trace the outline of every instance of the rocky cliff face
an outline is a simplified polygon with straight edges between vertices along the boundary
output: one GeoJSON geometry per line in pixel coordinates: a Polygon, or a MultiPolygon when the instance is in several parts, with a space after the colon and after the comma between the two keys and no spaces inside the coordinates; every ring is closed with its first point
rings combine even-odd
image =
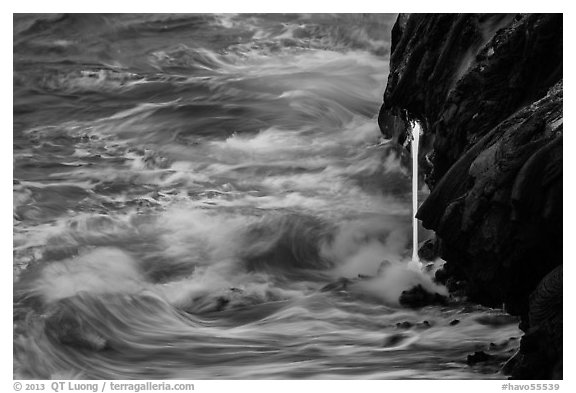
{"type": "Polygon", "coordinates": [[[431,194],[419,209],[417,216],[425,227],[436,231],[439,254],[447,263],[437,277],[452,285],[457,282],[464,285],[471,300],[490,306],[505,306],[508,312],[521,317],[521,327],[526,333],[522,340],[520,353],[506,366],[514,378],[562,378],[562,150],[563,116],[562,55],[562,14],[502,15],[455,14],[435,15],[412,14],[399,16],[392,32],[392,48],[389,77],[379,120],[384,135],[403,138],[409,121],[420,121],[427,141],[421,159],[431,194]]]}

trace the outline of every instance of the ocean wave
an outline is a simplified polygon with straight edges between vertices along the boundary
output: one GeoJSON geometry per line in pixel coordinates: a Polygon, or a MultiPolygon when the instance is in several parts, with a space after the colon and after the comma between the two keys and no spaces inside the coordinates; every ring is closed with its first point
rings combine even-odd
{"type": "Polygon", "coordinates": [[[512,323],[503,322],[497,330],[478,316],[501,315],[500,311],[470,308],[454,300],[416,310],[401,306],[401,292],[415,288],[445,296],[446,290],[432,281],[432,272],[409,262],[411,233],[408,157],[393,145],[380,143],[376,117],[387,72],[386,33],[393,17],[380,15],[268,14],[188,15],[89,15],[14,15],[14,177],[13,186],[14,314],[14,378],[70,379],[207,378],[410,378],[428,376],[475,378],[484,371],[497,378],[498,362],[474,371],[464,365],[465,354],[492,340],[500,340],[492,353],[514,350],[518,343],[504,340],[519,333],[512,323]]]}

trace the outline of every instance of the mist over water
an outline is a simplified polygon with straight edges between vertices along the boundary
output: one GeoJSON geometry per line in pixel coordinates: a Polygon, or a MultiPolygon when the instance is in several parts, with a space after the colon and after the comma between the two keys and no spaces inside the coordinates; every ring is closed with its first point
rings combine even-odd
{"type": "Polygon", "coordinates": [[[513,320],[503,319],[499,311],[479,308],[455,300],[446,305],[413,310],[399,306],[400,293],[417,285],[446,296],[446,289],[434,283],[429,272],[410,262],[413,245],[410,158],[402,149],[381,141],[376,119],[388,71],[389,34],[394,19],[393,15],[16,15],[14,28],[14,378],[188,378],[193,379],[228,378],[501,378],[498,361],[475,367],[466,366],[466,355],[494,343],[493,354],[504,356],[515,350],[519,333],[513,320]],[[414,325],[407,329],[396,326],[404,321],[414,325]]]}

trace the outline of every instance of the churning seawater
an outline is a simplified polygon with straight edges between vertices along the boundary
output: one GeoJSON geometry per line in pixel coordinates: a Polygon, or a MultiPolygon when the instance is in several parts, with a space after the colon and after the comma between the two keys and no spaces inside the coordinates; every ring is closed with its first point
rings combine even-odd
{"type": "Polygon", "coordinates": [[[399,293],[419,284],[433,292],[447,293],[411,260],[411,159],[398,147],[381,142],[376,119],[387,77],[389,38],[393,15],[90,15],[15,15],[14,28],[14,378],[191,379],[226,378],[502,378],[498,366],[518,347],[516,322],[500,313],[454,300],[444,306],[430,306],[415,310],[399,306],[399,293]],[[471,367],[466,364],[466,354],[483,349],[495,355],[493,361],[471,367]]]}

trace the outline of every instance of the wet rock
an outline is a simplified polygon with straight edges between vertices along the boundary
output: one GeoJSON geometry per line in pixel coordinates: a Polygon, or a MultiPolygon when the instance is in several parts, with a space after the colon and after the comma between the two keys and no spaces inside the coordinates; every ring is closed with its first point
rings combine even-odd
{"type": "Polygon", "coordinates": [[[493,359],[495,357],[492,355],[488,354],[483,351],[477,351],[473,354],[467,356],[467,364],[470,365],[474,365],[478,363],[485,362],[493,359]]]}
{"type": "Polygon", "coordinates": [[[446,267],[442,267],[436,271],[434,275],[434,279],[437,283],[442,284],[446,284],[446,283],[451,277],[450,273],[447,271],[446,267]]]}
{"type": "Polygon", "coordinates": [[[398,329],[410,329],[414,327],[414,328],[422,330],[423,329],[428,329],[432,327],[432,324],[428,321],[426,320],[415,324],[411,322],[406,321],[395,324],[398,329]]]}
{"type": "Polygon", "coordinates": [[[445,264],[435,272],[434,277],[435,282],[439,284],[444,285],[453,296],[458,297],[464,297],[468,292],[468,284],[467,280],[463,278],[459,271],[452,265],[445,264]]]}
{"type": "Polygon", "coordinates": [[[432,327],[432,324],[428,321],[426,320],[422,322],[417,324],[416,327],[417,328],[422,330],[423,329],[428,329],[432,327]]]}
{"type": "Polygon", "coordinates": [[[402,306],[413,308],[419,308],[430,305],[441,305],[446,304],[447,298],[437,293],[429,292],[425,289],[419,284],[411,289],[403,291],[400,296],[399,301],[402,306]]]}
{"type": "Polygon", "coordinates": [[[435,239],[428,239],[421,244],[418,250],[418,255],[421,261],[433,261],[439,257],[439,246],[435,239]]]}
{"type": "Polygon", "coordinates": [[[475,321],[482,325],[494,327],[498,327],[515,323],[518,323],[518,318],[516,317],[505,314],[498,314],[494,315],[484,315],[476,318],[475,321]]]}

